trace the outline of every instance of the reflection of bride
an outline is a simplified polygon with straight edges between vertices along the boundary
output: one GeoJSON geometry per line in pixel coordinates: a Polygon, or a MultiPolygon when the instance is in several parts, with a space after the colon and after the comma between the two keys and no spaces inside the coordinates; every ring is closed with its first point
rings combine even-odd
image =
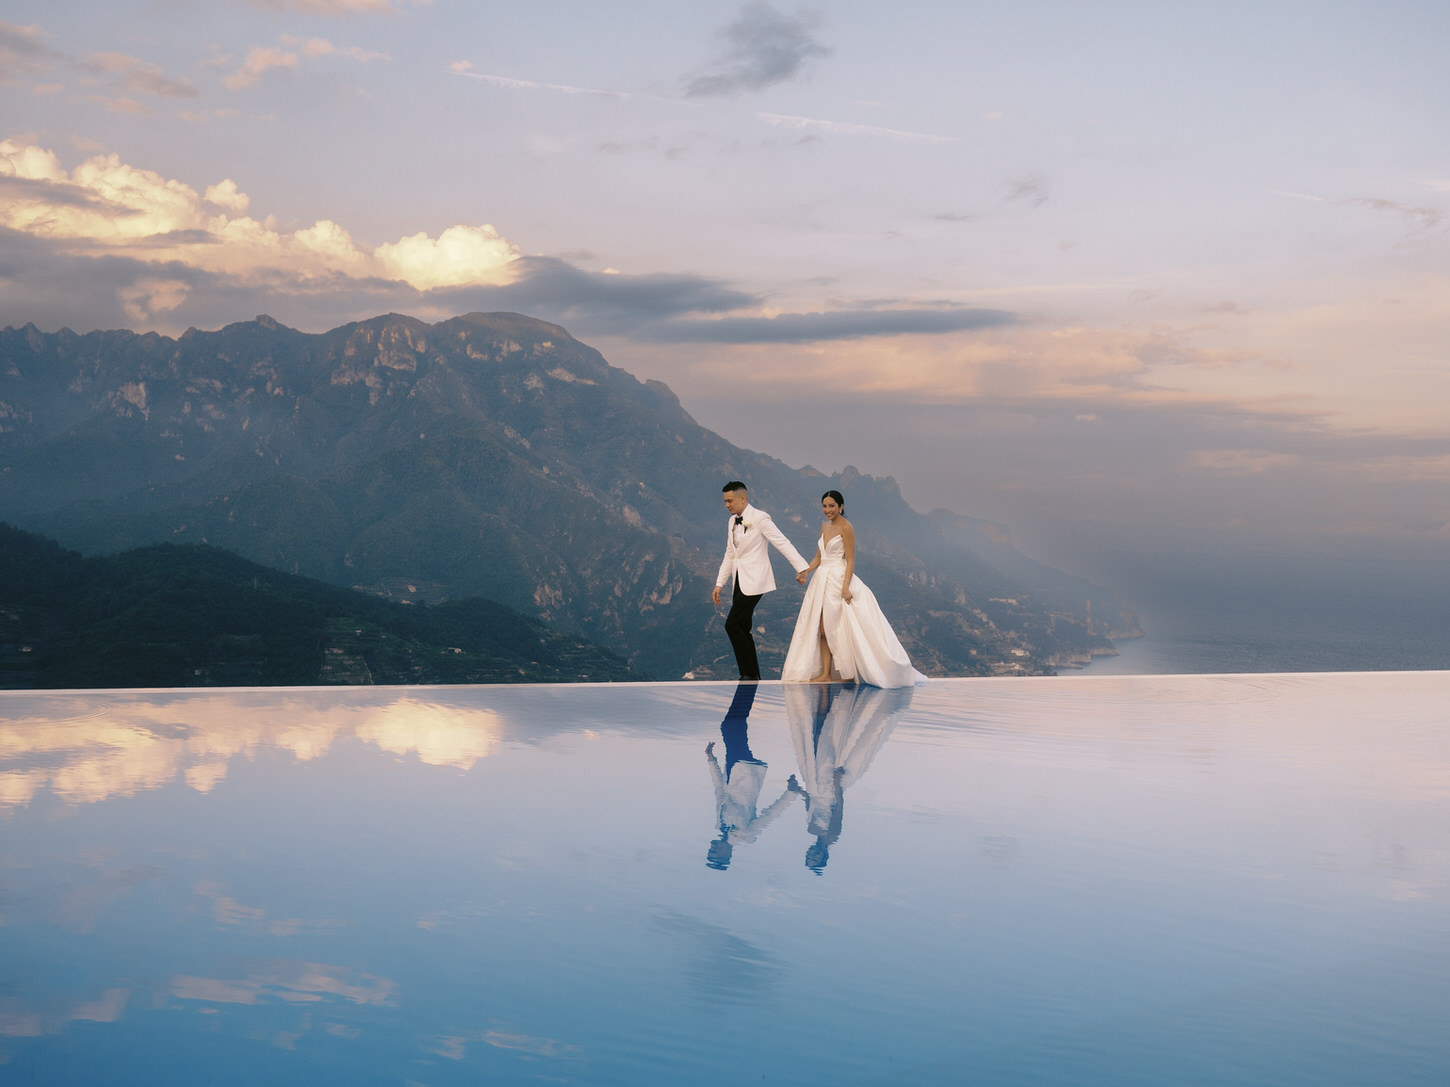
{"type": "Polygon", "coordinates": [[[839,491],[831,490],[821,497],[824,519],[818,549],[808,568],[797,576],[803,582],[811,569],[816,572],[807,589],[782,671],[784,682],[824,682],[853,679],[882,688],[908,687],[927,678],[914,668],[871,591],[854,573],[855,549],[854,530],[844,516],[844,500],[839,491]]]}
{"type": "Polygon", "coordinates": [[[805,864],[818,874],[827,864],[829,848],[841,834],[845,789],[862,776],[889,735],[898,715],[908,708],[914,691],[910,687],[885,690],[860,685],[846,686],[832,684],[812,687],[792,686],[784,687],[785,707],[806,796],[808,831],[816,840],[807,850],[805,864]]]}

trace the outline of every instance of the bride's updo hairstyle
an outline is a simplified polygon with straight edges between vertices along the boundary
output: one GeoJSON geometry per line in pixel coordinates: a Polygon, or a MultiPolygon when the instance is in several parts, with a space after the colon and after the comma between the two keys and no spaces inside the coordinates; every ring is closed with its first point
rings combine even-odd
{"type": "Polygon", "coordinates": [[[832,489],[824,493],[821,497],[822,503],[828,496],[836,502],[842,513],[844,513],[845,504],[843,495],[837,490],[832,489]]]}

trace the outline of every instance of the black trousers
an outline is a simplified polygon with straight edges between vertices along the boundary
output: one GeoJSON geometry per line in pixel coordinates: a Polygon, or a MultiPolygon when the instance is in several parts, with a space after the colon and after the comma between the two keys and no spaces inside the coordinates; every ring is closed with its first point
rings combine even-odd
{"type": "Polygon", "coordinates": [[[763,594],[751,595],[741,592],[737,577],[732,590],[732,603],[724,625],[736,657],[740,677],[744,679],[760,679],[760,672],[756,647],[752,632],[754,611],[763,594]]]}

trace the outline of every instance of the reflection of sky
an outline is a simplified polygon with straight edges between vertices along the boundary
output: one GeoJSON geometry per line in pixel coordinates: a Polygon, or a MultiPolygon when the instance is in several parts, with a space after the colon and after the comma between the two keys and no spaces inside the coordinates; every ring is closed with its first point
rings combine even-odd
{"type": "Polygon", "coordinates": [[[936,680],[893,707],[838,690],[812,734],[811,689],[763,684],[749,712],[749,750],[765,766],[766,799],[824,769],[842,782],[846,816],[815,872],[801,862],[816,837],[803,805],[793,806],[721,871],[702,864],[703,845],[719,832],[701,751],[720,736],[735,685],[0,694],[0,769],[6,783],[0,897],[0,1056],[41,1082],[144,1082],[410,1082],[737,1083],[762,1069],[803,1082],[960,1083],[978,1079],[1062,1083],[1240,1082],[1439,1083],[1450,1073],[1450,1046],[1441,1038],[1450,995],[1450,733],[1444,717],[1450,674],[936,680]]]}

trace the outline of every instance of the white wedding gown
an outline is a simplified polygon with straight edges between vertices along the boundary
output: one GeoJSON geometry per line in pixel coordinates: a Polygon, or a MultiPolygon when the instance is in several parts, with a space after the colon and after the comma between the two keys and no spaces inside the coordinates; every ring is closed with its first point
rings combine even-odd
{"type": "Polygon", "coordinates": [[[829,541],[819,540],[821,561],[808,585],[783,668],[783,682],[807,682],[821,673],[821,658],[818,639],[823,624],[836,671],[843,677],[883,688],[908,687],[926,680],[913,666],[869,588],[854,574],[851,582],[852,602],[846,603],[840,597],[845,570],[844,542],[838,534],[829,541]]]}

